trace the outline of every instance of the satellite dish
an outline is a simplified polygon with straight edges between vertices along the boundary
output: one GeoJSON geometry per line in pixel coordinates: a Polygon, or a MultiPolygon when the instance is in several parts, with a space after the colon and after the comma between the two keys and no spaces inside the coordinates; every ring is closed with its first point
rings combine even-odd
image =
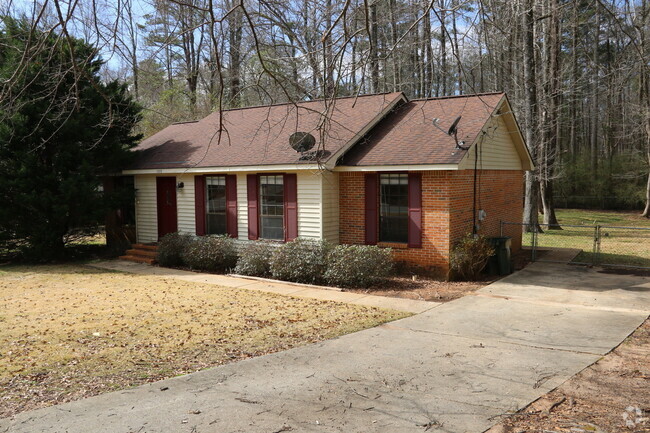
{"type": "Polygon", "coordinates": [[[452,135],[456,135],[457,131],[457,126],[462,116],[458,116],[454,121],[451,126],[450,126],[448,131],[447,134],[451,136],[452,135]]]}
{"type": "Polygon", "coordinates": [[[307,132],[296,132],[291,135],[289,139],[290,145],[293,149],[300,153],[306,152],[310,150],[314,147],[316,141],[314,136],[307,132]]]}

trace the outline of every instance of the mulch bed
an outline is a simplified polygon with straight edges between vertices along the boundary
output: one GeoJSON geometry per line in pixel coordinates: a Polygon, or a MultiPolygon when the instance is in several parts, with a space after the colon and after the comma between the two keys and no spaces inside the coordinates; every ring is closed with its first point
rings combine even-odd
{"type": "MultiPolygon", "coordinates": [[[[484,274],[480,280],[468,282],[460,281],[446,281],[441,278],[410,274],[403,274],[390,278],[380,285],[371,287],[367,289],[345,289],[349,292],[391,297],[438,302],[448,302],[460,298],[492,283],[502,278],[502,276],[484,274]]],[[[531,262],[531,250],[520,250],[512,256],[515,271],[522,269],[531,262]]]]}

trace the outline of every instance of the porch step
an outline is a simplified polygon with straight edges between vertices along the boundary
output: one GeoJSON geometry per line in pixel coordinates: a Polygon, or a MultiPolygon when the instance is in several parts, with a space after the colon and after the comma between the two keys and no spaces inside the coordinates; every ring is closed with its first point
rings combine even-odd
{"type": "Polygon", "coordinates": [[[140,244],[133,244],[131,249],[127,250],[125,255],[118,257],[122,260],[125,260],[140,263],[152,264],[156,263],[157,249],[157,245],[153,244],[140,244]]]}
{"type": "Polygon", "coordinates": [[[156,244],[149,244],[135,243],[137,244],[133,244],[132,247],[134,249],[144,250],[157,251],[158,247],[156,244]]]}
{"type": "Polygon", "coordinates": [[[155,263],[155,259],[153,258],[149,258],[140,256],[130,255],[126,255],[122,256],[119,256],[119,259],[139,263],[145,263],[151,265],[155,263]]]}
{"type": "Polygon", "coordinates": [[[155,259],[158,253],[154,250],[146,249],[130,249],[126,251],[126,255],[137,256],[148,258],[151,258],[155,259]]]}

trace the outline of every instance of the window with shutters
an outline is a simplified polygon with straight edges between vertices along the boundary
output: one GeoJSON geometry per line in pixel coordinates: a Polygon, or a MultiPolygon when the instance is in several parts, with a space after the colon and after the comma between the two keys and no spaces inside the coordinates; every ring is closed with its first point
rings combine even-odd
{"type": "Polygon", "coordinates": [[[206,176],[206,234],[227,234],[227,221],[226,210],[227,206],[226,195],[226,176],[206,176]]]}
{"type": "Polygon", "coordinates": [[[380,198],[379,221],[379,241],[384,242],[407,243],[409,239],[408,229],[409,227],[409,178],[407,173],[391,173],[389,174],[380,174],[379,179],[380,189],[379,194],[380,198]]]}
{"type": "Polygon", "coordinates": [[[259,200],[260,206],[259,215],[260,237],[263,239],[278,240],[284,240],[284,188],[283,175],[261,175],[259,178],[259,200]]]}

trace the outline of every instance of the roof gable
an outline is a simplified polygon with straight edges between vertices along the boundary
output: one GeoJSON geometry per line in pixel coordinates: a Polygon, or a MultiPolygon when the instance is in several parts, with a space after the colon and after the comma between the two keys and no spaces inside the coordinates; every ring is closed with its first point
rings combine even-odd
{"type": "Polygon", "coordinates": [[[495,110],[506,97],[503,93],[437,98],[411,101],[398,107],[342,158],[340,165],[347,166],[430,165],[428,164],[458,165],[469,151],[456,148],[455,139],[444,132],[458,116],[462,116],[458,126],[458,140],[468,147],[475,142],[495,110]],[[439,119],[437,128],[432,122],[435,118],[439,119]]]}
{"type": "Polygon", "coordinates": [[[481,169],[533,170],[533,162],[507,98],[504,95],[490,118],[485,124],[477,137],[466,152],[458,165],[458,169],[473,169],[475,165],[481,169]]]}
{"type": "Polygon", "coordinates": [[[146,139],[135,149],[140,153],[130,171],[157,169],[253,166],[294,164],[298,165],[325,164],[330,160],[334,161],[380,120],[396,105],[406,99],[400,91],[395,93],[372,95],[337,99],[333,101],[322,100],[279,105],[254,107],[216,112],[199,121],[174,124],[146,139]],[[323,151],[318,159],[301,159],[301,155],[291,148],[289,142],[290,135],[298,131],[310,132],[316,139],[315,149],[323,151]]]}

